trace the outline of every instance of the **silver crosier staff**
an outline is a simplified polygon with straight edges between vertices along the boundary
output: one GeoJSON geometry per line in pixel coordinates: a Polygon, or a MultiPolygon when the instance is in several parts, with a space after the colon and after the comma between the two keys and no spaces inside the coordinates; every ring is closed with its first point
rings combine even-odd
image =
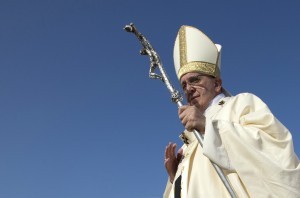
{"type": "MultiPolygon", "coordinates": [[[[182,107],[182,96],[178,90],[174,89],[174,88],[170,82],[166,73],[164,70],[162,63],[159,56],[155,50],[153,48],[147,39],[138,31],[137,30],[133,23],[129,23],[131,24],[124,26],[124,30],[131,33],[134,33],[140,42],[142,44],[143,48],[140,52],[141,55],[148,55],[150,59],[150,66],[149,77],[152,79],[160,79],[167,87],[171,95],[172,102],[176,103],[178,107],[182,107]],[[160,71],[160,75],[154,72],[157,67],[160,71]]],[[[237,197],[230,183],[220,167],[216,164],[211,161],[212,164],[223,183],[228,191],[232,198],[236,198],[237,197]]],[[[202,148],[203,146],[203,137],[198,131],[194,129],[193,133],[197,139],[202,148]]]]}

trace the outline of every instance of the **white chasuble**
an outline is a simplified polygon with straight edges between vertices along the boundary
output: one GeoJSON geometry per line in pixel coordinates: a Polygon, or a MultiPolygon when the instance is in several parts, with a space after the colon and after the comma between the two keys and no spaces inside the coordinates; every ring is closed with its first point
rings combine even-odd
{"type": "MultiPolygon", "coordinates": [[[[205,112],[206,120],[206,125],[203,149],[198,143],[192,132],[183,132],[188,139],[188,144],[183,144],[184,158],[179,165],[174,181],[181,175],[181,198],[220,197],[231,197],[211,164],[210,159],[220,166],[232,185],[238,197],[278,197],[293,198],[300,197],[300,167],[299,160],[294,152],[292,138],[290,133],[273,115],[265,104],[258,98],[252,94],[244,93],[233,97],[221,99],[225,101],[209,107],[205,112]]],[[[174,184],[168,183],[164,195],[165,198],[174,198],[174,184]]]]}

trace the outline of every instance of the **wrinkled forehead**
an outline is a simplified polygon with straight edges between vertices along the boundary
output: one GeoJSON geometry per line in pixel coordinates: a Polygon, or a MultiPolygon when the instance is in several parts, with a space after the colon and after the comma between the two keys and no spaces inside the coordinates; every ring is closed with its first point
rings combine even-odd
{"type": "Polygon", "coordinates": [[[201,73],[199,72],[191,72],[184,74],[180,79],[180,81],[181,83],[185,81],[191,77],[201,75],[201,73]]]}
{"type": "Polygon", "coordinates": [[[205,76],[209,78],[213,78],[215,77],[199,72],[190,72],[185,74],[180,78],[180,82],[181,84],[187,81],[189,81],[190,78],[198,76],[202,76],[206,77],[205,76]]]}

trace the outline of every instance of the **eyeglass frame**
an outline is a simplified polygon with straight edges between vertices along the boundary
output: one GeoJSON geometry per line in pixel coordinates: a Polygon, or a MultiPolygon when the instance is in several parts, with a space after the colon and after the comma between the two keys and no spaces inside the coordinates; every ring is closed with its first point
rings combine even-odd
{"type": "Polygon", "coordinates": [[[207,76],[205,77],[214,78],[212,79],[216,78],[214,76],[202,74],[197,74],[199,75],[192,76],[188,78],[185,82],[187,84],[181,84],[183,91],[186,92],[187,90],[187,85],[192,86],[190,87],[194,87],[197,86],[200,81],[201,81],[201,77],[207,76]]]}

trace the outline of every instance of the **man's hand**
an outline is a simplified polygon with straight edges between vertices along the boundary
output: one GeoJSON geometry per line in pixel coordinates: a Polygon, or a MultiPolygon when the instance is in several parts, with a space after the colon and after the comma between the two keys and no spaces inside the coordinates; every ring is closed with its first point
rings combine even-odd
{"type": "Polygon", "coordinates": [[[178,167],[178,165],[180,161],[183,156],[183,150],[181,149],[178,150],[177,156],[175,155],[176,151],[175,152],[176,148],[177,145],[174,143],[170,143],[166,146],[165,153],[165,159],[164,163],[169,176],[170,181],[172,184],[178,167]]]}
{"type": "Polygon", "coordinates": [[[181,121],[184,126],[188,131],[192,131],[195,129],[199,132],[203,134],[205,131],[205,125],[206,119],[202,112],[196,107],[194,106],[188,106],[187,105],[180,107],[178,110],[178,114],[181,121]]]}

